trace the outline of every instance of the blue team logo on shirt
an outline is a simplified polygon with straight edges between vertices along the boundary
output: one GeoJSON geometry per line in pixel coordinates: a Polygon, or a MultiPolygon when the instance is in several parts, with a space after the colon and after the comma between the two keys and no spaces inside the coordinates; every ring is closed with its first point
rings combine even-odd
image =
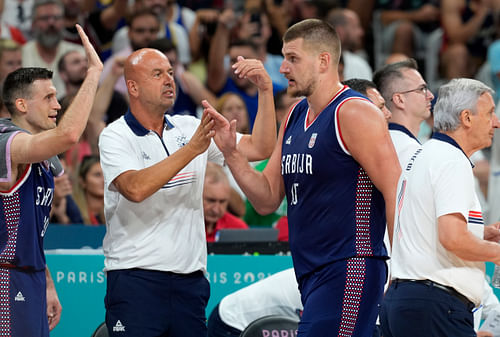
{"type": "Polygon", "coordinates": [[[185,146],[187,143],[187,138],[183,135],[184,136],[180,136],[176,137],[176,141],[178,146],[181,147],[185,146]]]}
{"type": "Polygon", "coordinates": [[[317,136],[317,133],[313,133],[311,136],[310,140],[309,141],[308,148],[310,148],[314,147],[317,136]]]}

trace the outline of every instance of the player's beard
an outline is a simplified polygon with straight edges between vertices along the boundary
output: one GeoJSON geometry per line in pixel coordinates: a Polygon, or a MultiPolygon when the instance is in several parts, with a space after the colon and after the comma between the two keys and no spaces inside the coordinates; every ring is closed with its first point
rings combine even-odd
{"type": "Polygon", "coordinates": [[[293,97],[297,97],[298,98],[311,96],[314,91],[316,85],[316,81],[310,81],[303,89],[299,89],[296,85],[294,89],[289,87],[289,89],[288,93],[293,97]]]}

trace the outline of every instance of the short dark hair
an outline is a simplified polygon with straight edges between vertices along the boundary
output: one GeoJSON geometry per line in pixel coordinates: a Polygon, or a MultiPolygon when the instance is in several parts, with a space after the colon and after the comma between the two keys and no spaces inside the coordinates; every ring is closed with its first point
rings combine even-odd
{"type": "Polygon", "coordinates": [[[249,39],[236,39],[238,40],[231,41],[229,47],[229,48],[236,47],[250,47],[253,51],[258,52],[259,49],[256,43],[249,39]]]}
{"type": "Polygon", "coordinates": [[[176,48],[175,44],[168,38],[163,37],[165,38],[161,38],[151,41],[148,46],[149,48],[156,49],[165,54],[173,50],[173,51],[177,51],[176,48]]]}
{"type": "Polygon", "coordinates": [[[35,0],[33,3],[33,5],[31,11],[32,15],[32,19],[35,20],[35,15],[38,8],[46,5],[50,5],[53,4],[58,6],[64,14],[64,7],[61,1],[59,0],[35,0]]]}
{"type": "Polygon", "coordinates": [[[367,90],[373,88],[377,88],[374,82],[364,79],[354,78],[342,82],[343,84],[348,86],[352,89],[364,95],[366,95],[367,90]]]}
{"type": "Polygon", "coordinates": [[[394,63],[388,64],[382,67],[375,72],[373,76],[373,81],[376,85],[377,88],[386,101],[387,102],[391,102],[392,94],[397,90],[392,87],[396,84],[394,80],[403,78],[402,70],[407,69],[413,69],[418,70],[417,62],[413,58],[409,58],[409,59],[394,63]]]}
{"type": "Polygon", "coordinates": [[[153,11],[149,9],[144,8],[133,12],[132,13],[127,19],[126,21],[128,26],[131,27],[133,23],[137,18],[145,16],[151,16],[155,17],[159,24],[160,23],[161,23],[158,17],[153,11]]]}
{"type": "Polygon", "coordinates": [[[13,115],[17,113],[17,110],[15,104],[15,100],[19,98],[31,98],[32,93],[31,90],[31,85],[37,80],[43,80],[52,79],[53,72],[45,68],[33,67],[24,67],[16,70],[8,74],[5,80],[3,88],[2,97],[4,103],[9,112],[13,115]]]}
{"type": "Polygon", "coordinates": [[[340,41],[337,33],[331,24],[318,19],[306,19],[293,25],[287,30],[283,36],[283,42],[287,43],[300,38],[303,38],[305,46],[306,45],[319,53],[326,52],[331,53],[334,60],[338,64],[341,51],[340,41]]]}

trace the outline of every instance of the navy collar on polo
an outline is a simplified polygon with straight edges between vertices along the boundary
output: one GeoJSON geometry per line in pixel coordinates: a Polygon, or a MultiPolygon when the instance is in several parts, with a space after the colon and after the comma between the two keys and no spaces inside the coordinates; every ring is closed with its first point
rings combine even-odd
{"type": "Polygon", "coordinates": [[[420,144],[421,144],[419,140],[404,126],[400,124],[396,123],[389,123],[388,126],[389,130],[395,130],[400,131],[406,134],[410,137],[414,139],[420,144]]]}
{"type": "MultiPolygon", "coordinates": [[[[131,129],[137,136],[143,136],[147,135],[150,131],[151,130],[146,129],[135,117],[131,112],[129,108],[128,110],[124,116],[124,118],[127,124],[131,129]]],[[[164,116],[164,121],[165,127],[167,130],[175,127],[174,126],[168,119],[166,113],[164,116]]]]}
{"type": "Polygon", "coordinates": [[[454,146],[460,150],[466,157],[469,161],[471,165],[472,168],[474,168],[474,164],[470,161],[469,157],[468,157],[460,146],[454,139],[447,135],[436,131],[434,131],[432,137],[430,138],[434,139],[448,143],[453,146],[454,146]]]}

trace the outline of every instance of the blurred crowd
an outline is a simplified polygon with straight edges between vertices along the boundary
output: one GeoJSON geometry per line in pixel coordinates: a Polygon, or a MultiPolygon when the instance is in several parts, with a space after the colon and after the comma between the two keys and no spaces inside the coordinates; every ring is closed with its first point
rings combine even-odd
{"type": "MultiPolygon", "coordinates": [[[[128,96],[123,75],[124,60],[134,51],[146,47],[158,49],[166,55],[173,66],[177,92],[175,104],[168,114],[185,114],[200,117],[201,102],[204,98],[229,120],[236,119],[238,132],[248,133],[252,130],[258,103],[257,88],[247,80],[236,77],[229,68],[240,57],[261,59],[273,82],[277,119],[279,123],[297,100],[286,94],[287,81],[280,71],[281,62],[282,34],[293,24],[307,18],[318,18],[328,21],[336,30],[342,43],[342,57],[339,71],[341,80],[360,79],[372,80],[373,73],[385,64],[411,58],[416,60],[429,89],[436,96],[440,85],[450,79],[460,77],[477,78],[497,91],[500,87],[500,0],[187,0],[1,0],[0,5],[0,86],[8,73],[20,67],[44,67],[54,71],[54,82],[61,107],[58,118],[62,116],[85,79],[87,67],[86,58],[75,28],[77,22],[83,27],[104,63],[104,70],[86,130],[78,144],[61,156],[66,174],[57,178],[51,223],[99,225],[104,223],[104,181],[98,154],[98,137],[105,126],[126,113],[128,109],[128,96]]],[[[208,241],[213,241],[219,228],[280,227],[280,239],[287,240],[286,202],[273,214],[261,216],[256,213],[227,170],[211,167],[207,172],[204,194],[205,221],[208,241]]],[[[484,204],[487,210],[490,150],[478,154],[475,171],[484,204]]],[[[421,127],[419,138],[429,137],[431,116],[421,127]]],[[[267,162],[259,162],[254,165],[261,171],[267,162]]],[[[10,117],[2,105],[0,115],[10,117]]]]}

